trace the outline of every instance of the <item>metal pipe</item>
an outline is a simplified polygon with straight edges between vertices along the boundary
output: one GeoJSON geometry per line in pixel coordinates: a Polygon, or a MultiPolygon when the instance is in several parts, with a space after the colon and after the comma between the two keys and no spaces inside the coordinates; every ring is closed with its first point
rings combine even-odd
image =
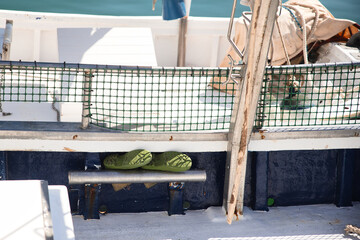
{"type": "Polygon", "coordinates": [[[232,11],[229,24],[227,36],[228,41],[229,41],[236,52],[242,59],[244,56],[243,54],[236,45],[234,41],[232,40],[231,36],[233,24],[234,17],[236,8],[237,0],[234,0],[233,5],[232,11]]]}
{"type": "MultiPolygon", "coordinates": [[[[106,73],[107,70],[120,70],[124,72],[129,71],[129,73],[133,73],[135,70],[144,72],[153,70],[152,74],[162,74],[158,72],[164,71],[171,70],[174,75],[181,73],[188,74],[185,70],[191,70],[198,74],[203,74],[204,71],[211,71],[214,75],[222,74],[226,75],[226,67],[221,68],[205,67],[185,67],[181,68],[167,67],[148,67],[128,66],[106,65],[84,64],[60,63],[35,62],[17,61],[0,61],[0,67],[4,68],[13,69],[20,69],[26,70],[28,67],[47,68],[47,70],[56,70],[56,68],[67,68],[67,70],[75,72],[79,72],[79,70],[86,69],[96,70],[99,73],[106,73]]],[[[356,67],[360,65],[360,61],[356,61],[352,62],[330,63],[303,64],[299,65],[266,66],[269,69],[285,69],[300,68],[333,67],[349,66],[350,65],[356,67]]]]}
{"type": "Polygon", "coordinates": [[[183,172],[166,172],[156,171],[134,170],[130,170],[126,171],[77,171],[69,172],[68,176],[69,184],[91,184],[122,183],[149,183],[172,182],[202,182],[206,181],[206,172],[201,170],[191,170],[183,172]]]}
{"type": "Polygon", "coordinates": [[[12,20],[6,20],[6,27],[5,27],[3,43],[2,50],[2,60],[9,60],[10,58],[10,49],[12,40],[12,36],[13,22],[12,20]]]}

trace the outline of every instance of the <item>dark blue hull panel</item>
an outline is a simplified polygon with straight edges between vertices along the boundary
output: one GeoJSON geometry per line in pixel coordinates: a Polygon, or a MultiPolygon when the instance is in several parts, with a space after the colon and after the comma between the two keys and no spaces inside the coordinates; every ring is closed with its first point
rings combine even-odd
{"type": "MultiPolygon", "coordinates": [[[[267,198],[273,198],[275,206],[301,205],[306,204],[335,203],[339,205],[345,205],[350,201],[360,201],[360,149],[350,150],[294,151],[260,152],[249,152],[245,192],[245,204],[259,210],[267,210],[267,198]]],[[[72,212],[82,212],[82,199],[84,195],[84,185],[68,185],[68,172],[84,170],[87,153],[27,152],[3,152],[0,164],[0,172],[4,178],[11,180],[30,179],[38,179],[47,180],[50,185],[64,185],[68,186],[72,212]]],[[[207,181],[203,183],[186,183],[183,192],[184,201],[187,209],[202,209],[212,206],[222,206],[223,200],[226,157],[226,152],[206,153],[187,153],[193,160],[193,169],[199,169],[206,170],[207,176],[207,181]]],[[[132,184],[121,190],[116,192],[110,184],[101,184],[98,201],[100,206],[106,206],[108,212],[129,212],[160,211],[169,210],[169,193],[168,184],[160,183],[150,188],[146,188],[143,184],[132,184]]],[[[99,159],[103,160],[107,154],[102,152],[99,159]]]]}

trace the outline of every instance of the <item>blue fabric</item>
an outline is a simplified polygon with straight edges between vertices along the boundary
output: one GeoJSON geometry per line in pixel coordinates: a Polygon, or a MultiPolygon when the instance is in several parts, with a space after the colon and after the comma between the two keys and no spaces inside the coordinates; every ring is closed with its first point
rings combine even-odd
{"type": "Polygon", "coordinates": [[[185,15],[186,17],[186,12],[184,0],[163,0],[163,5],[162,3],[163,9],[163,13],[162,13],[164,21],[165,20],[172,20],[184,17],[185,15]]]}

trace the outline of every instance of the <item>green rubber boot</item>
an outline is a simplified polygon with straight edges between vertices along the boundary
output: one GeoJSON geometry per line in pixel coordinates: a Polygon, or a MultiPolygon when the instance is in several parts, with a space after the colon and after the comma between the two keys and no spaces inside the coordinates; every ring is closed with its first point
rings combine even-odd
{"type": "Polygon", "coordinates": [[[185,154],[184,154],[177,152],[164,152],[166,153],[158,154],[154,155],[152,160],[149,164],[142,167],[143,169],[152,170],[168,171],[173,172],[182,172],[190,169],[192,164],[192,161],[190,157],[185,154]]]}
{"type": "Polygon", "coordinates": [[[104,160],[104,165],[106,169],[113,169],[117,170],[124,169],[133,169],[141,167],[151,162],[152,158],[152,154],[149,151],[141,149],[139,150],[135,150],[122,155],[118,154],[114,154],[107,156],[104,160]]]}

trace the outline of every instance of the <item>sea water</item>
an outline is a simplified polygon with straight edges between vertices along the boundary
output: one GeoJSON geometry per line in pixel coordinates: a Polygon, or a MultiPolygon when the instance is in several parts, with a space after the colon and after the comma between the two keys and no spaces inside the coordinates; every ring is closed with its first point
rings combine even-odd
{"type": "MultiPolygon", "coordinates": [[[[155,6],[155,10],[152,12],[152,0],[0,0],[0,9],[30,11],[45,12],[68,13],[90,14],[103,15],[128,16],[161,16],[162,1],[158,0],[155,6]]],[[[190,14],[191,16],[214,17],[230,17],[233,0],[192,0],[192,4],[190,14]]],[[[349,19],[360,23],[360,0],[321,0],[322,4],[337,18],[349,19]]],[[[240,16],[241,12],[249,10],[249,8],[238,4],[237,9],[237,16],[240,16]]]]}

